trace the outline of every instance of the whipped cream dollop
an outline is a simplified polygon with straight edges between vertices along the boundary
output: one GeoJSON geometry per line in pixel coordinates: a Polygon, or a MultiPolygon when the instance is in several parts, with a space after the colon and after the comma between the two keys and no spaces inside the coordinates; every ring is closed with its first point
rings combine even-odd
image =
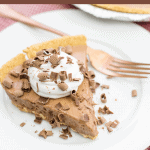
{"type": "MultiPolygon", "coordinates": [[[[70,95],[72,90],[77,90],[79,86],[82,82],[84,78],[83,74],[80,71],[77,59],[72,56],[67,54],[67,53],[60,51],[60,54],[57,56],[60,57],[64,57],[64,58],[60,60],[60,64],[57,66],[53,68],[51,63],[50,62],[42,64],[40,67],[40,68],[33,67],[29,67],[28,72],[28,74],[31,86],[34,91],[34,92],[43,97],[51,98],[55,98],[53,99],[64,97],[70,95]],[[57,83],[62,82],[61,81],[59,75],[56,84],[55,82],[50,80],[51,79],[47,79],[43,82],[44,81],[39,81],[38,74],[43,72],[43,71],[47,70],[48,75],[50,76],[51,72],[55,72],[58,73],[61,71],[65,71],[67,72],[67,76],[70,73],[72,73],[72,78],[80,78],[80,80],[78,81],[72,81],[70,82],[68,77],[67,78],[64,82],[68,85],[68,86],[67,90],[63,91],[58,87],[57,83]],[[71,58],[73,63],[67,63],[67,57],[71,58]],[[37,87],[38,84],[38,89],[37,87]]],[[[44,60],[45,60],[51,56],[54,54],[52,54],[49,56],[44,56],[44,60]]]]}

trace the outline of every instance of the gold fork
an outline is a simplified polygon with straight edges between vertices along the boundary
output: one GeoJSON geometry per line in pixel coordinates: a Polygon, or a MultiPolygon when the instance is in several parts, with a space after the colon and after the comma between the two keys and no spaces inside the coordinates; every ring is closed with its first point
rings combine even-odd
{"type": "MultiPolygon", "coordinates": [[[[90,60],[91,63],[93,67],[102,73],[113,77],[120,77],[139,78],[147,78],[146,76],[142,76],[136,75],[138,76],[133,75],[121,74],[117,72],[119,72],[137,74],[150,74],[149,72],[134,71],[136,70],[134,69],[149,70],[150,70],[150,68],[140,67],[137,65],[150,65],[150,64],[140,63],[131,62],[122,60],[115,58],[103,51],[99,50],[95,50],[89,47],[88,46],[87,52],[89,56],[90,60]],[[127,68],[125,69],[120,69],[122,68],[127,68]]],[[[7,18],[9,18],[26,24],[40,28],[54,33],[61,36],[66,36],[67,34],[52,28],[42,24],[38,22],[15,11],[8,6],[6,5],[0,5],[0,16],[7,18]]]]}
{"type": "Polygon", "coordinates": [[[122,74],[123,73],[141,74],[150,74],[149,72],[148,72],[134,71],[138,69],[141,70],[150,70],[150,68],[145,67],[141,67],[138,65],[150,65],[150,64],[143,63],[139,63],[127,61],[116,58],[103,51],[99,50],[91,49],[93,48],[88,47],[87,49],[87,53],[89,56],[91,64],[95,69],[106,75],[113,77],[120,77],[137,78],[148,78],[145,76],[134,75],[122,74]],[[126,69],[121,69],[121,68],[125,68],[126,69]],[[121,74],[119,73],[117,72],[121,72],[121,74]]]}

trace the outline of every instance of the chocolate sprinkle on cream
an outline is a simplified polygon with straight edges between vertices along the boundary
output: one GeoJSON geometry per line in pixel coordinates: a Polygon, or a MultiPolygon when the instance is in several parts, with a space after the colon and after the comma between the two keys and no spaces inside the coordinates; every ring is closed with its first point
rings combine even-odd
{"type": "Polygon", "coordinates": [[[67,79],[67,72],[65,71],[61,71],[59,74],[61,82],[62,81],[63,81],[67,79]]]}
{"type": "Polygon", "coordinates": [[[52,71],[50,75],[50,78],[52,81],[56,81],[58,78],[58,73],[52,71]]]}
{"type": "Polygon", "coordinates": [[[68,85],[64,82],[60,82],[62,83],[58,83],[58,87],[63,91],[66,91],[68,89],[68,85]]]}
{"type": "Polygon", "coordinates": [[[40,97],[38,100],[38,103],[45,105],[46,104],[49,102],[49,98],[40,97]]]}
{"type": "Polygon", "coordinates": [[[37,92],[39,92],[39,89],[38,82],[36,82],[37,92]]]}
{"type": "Polygon", "coordinates": [[[72,80],[72,73],[69,73],[68,76],[70,83],[72,80]]]}
{"type": "Polygon", "coordinates": [[[39,78],[39,81],[43,81],[47,79],[48,75],[48,73],[44,72],[40,73],[39,73],[37,77],[39,78]]]}

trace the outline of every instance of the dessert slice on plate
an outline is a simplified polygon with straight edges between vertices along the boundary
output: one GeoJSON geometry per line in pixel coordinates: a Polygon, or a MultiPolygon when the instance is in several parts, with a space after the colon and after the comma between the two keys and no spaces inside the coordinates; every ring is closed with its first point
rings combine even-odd
{"type": "Polygon", "coordinates": [[[41,117],[49,122],[52,126],[52,128],[57,127],[63,124],[68,126],[78,133],[84,136],[92,139],[96,138],[98,134],[97,127],[97,123],[93,106],[93,96],[89,85],[90,75],[87,69],[88,69],[86,57],[86,38],[81,35],[79,36],[68,36],[34,45],[31,46],[23,51],[26,53],[29,59],[27,61],[24,54],[19,54],[4,65],[2,67],[0,70],[1,74],[0,75],[1,83],[7,94],[12,101],[12,103],[22,111],[33,113],[38,117],[41,117]]]}

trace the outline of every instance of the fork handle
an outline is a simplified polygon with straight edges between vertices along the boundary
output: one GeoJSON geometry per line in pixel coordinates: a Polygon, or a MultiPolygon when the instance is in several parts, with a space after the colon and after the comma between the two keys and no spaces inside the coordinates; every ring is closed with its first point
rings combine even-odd
{"type": "Polygon", "coordinates": [[[51,32],[61,36],[67,36],[67,34],[60,31],[54,29],[38,22],[32,19],[30,19],[30,18],[23,15],[15,11],[8,6],[4,4],[2,5],[0,5],[0,16],[5,18],[9,18],[13,20],[21,22],[25,24],[27,24],[31,26],[37,27],[51,32]]]}

